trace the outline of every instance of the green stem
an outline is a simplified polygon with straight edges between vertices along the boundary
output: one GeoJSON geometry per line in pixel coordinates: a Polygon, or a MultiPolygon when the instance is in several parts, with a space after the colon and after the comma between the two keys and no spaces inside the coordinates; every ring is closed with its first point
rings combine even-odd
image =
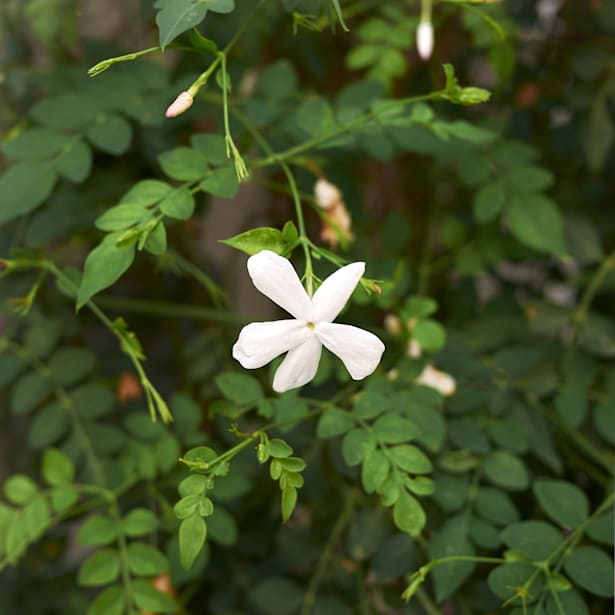
{"type": "MultiPolygon", "coordinates": [[[[147,399],[152,420],[156,421],[156,410],[160,415],[164,423],[172,421],[172,415],[166,403],[157,391],[147,376],[141,364],[141,359],[133,345],[133,339],[122,329],[115,326],[93,301],[89,300],[85,305],[99,320],[119,341],[121,350],[129,357],[139,377],[147,399]]],[[[16,259],[6,262],[9,271],[16,268],[31,269],[43,269],[50,273],[69,290],[76,296],[79,290],[77,285],[51,261],[46,260],[16,259]]]]}
{"type": "Polygon", "coordinates": [[[613,460],[611,456],[598,445],[587,437],[577,430],[565,424],[555,412],[542,403],[536,395],[524,391],[524,395],[529,405],[539,411],[552,421],[557,424],[559,428],[578,448],[610,474],[613,468],[613,460]]]}
{"type": "Polygon", "coordinates": [[[304,595],[300,615],[311,615],[318,590],[321,584],[333,553],[337,541],[342,534],[350,520],[356,503],[357,495],[354,490],[347,490],[341,511],[331,531],[324,549],[320,557],[314,573],[310,579],[307,589],[304,595]]]}
{"type": "Polygon", "coordinates": [[[602,262],[600,266],[591,279],[580,301],[579,305],[572,318],[573,328],[573,339],[576,340],[578,336],[581,327],[587,317],[589,310],[594,298],[605,278],[611,271],[615,269],[615,249],[602,262]]]}
{"type": "Polygon", "coordinates": [[[254,162],[253,167],[260,167],[267,166],[296,157],[298,155],[323,144],[367,122],[375,119],[382,114],[397,107],[420,101],[439,99],[442,92],[438,91],[427,94],[409,97],[402,99],[393,100],[380,106],[376,112],[370,111],[345,124],[343,124],[323,135],[314,138],[292,147],[284,151],[270,155],[265,158],[254,162]]]}
{"type": "Polygon", "coordinates": [[[419,587],[416,593],[416,596],[421,605],[428,615],[441,615],[441,610],[437,606],[431,599],[426,591],[421,587],[419,587]]]}
{"type": "Polygon", "coordinates": [[[254,320],[240,317],[235,314],[216,309],[204,308],[196,306],[171,302],[144,300],[127,297],[105,296],[97,299],[98,305],[114,310],[144,314],[162,315],[190,319],[201,320],[225,324],[245,324],[254,320]]]}
{"type": "Polygon", "coordinates": [[[91,441],[84,428],[76,411],[72,400],[63,387],[53,384],[53,380],[50,377],[50,369],[39,360],[31,355],[25,348],[14,342],[7,340],[6,344],[14,353],[32,366],[40,376],[52,383],[52,390],[58,402],[67,415],[72,424],[75,434],[80,445],[91,465],[95,478],[100,485],[104,485],[106,482],[102,465],[95,452],[91,441]]]}

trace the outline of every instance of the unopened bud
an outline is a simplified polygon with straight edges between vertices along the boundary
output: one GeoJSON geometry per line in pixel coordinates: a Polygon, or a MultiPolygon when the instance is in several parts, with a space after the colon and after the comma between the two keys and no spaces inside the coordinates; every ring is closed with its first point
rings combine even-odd
{"type": "Polygon", "coordinates": [[[456,390],[456,383],[453,377],[446,373],[436,369],[431,365],[427,364],[424,369],[417,379],[417,383],[430,387],[440,392],[444,396],[450,396],[454,394],[456,390]]]}
{"type": "Polygon", "coordinates": [[[183,113],[191,107],[193,103],[193,97],[188,90],[180,93],[171,105],[166,109],[165,116],[168,118],[172,118],[177,116],[183,113]]]}
{"type": "Polygon", "coordinates": [[[428,60],[432,54],[434,42],[434,33],[432,23],[429,21],[421,21],[417,29],[416,38],[417,49],[420,57],[424,60],[428,60]]]}
{"type": "Polygon", "coordinates": [[[413,358],[419,358],[422,354],[422,350],[420,345],[418,341],[413,338],[408,342],[407,351],[406,353],[408,357],[413,358]]]}
{"type": "Polygon", "coordinates": [[[331,208],[341,201],[341,194],[338,188],[333,184],[322,178],[319,178],[314,187],[315,198],[318,206],[323,209],[327,210],[331,208]]]}
{"type": "Polygon", "coordinates": [[[387,314],[384,319],[384,325],[386,330],[391,334],[398,337],[401,333],[401,322],[398,316],[394,314],[387,314]]]}

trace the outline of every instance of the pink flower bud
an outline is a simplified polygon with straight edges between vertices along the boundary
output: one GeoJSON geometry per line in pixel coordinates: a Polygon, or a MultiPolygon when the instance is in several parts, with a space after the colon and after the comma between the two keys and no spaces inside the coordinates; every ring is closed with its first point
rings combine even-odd
{"type": "Polygon", "coordinates": [[[433,27],[430,21],[421,21],[416,32],[416,42],[419,55],[423,60],[427,60],[431,57],[434,43],[434,34],[433,27]]]}
{"type": "Polygon", "coordinates": [[[168,118],[172,118],[177,116],[183,113],[192,106],[193,102],[193,96],[187,91],[185,91],[180,93],[171,105],[166,109],[165,116],[168,118]]]}

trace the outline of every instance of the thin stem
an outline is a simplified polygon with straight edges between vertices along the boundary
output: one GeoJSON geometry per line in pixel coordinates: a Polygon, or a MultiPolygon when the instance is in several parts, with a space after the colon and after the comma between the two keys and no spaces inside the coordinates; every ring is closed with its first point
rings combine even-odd
{"type": "Polygon", "coordinates": [[[98,305],[113,310],[146,314],[163,315],[189,319],[202,320],[224,324],[244,324],[253,320],[240,317],[232,313],[220,310],[172,302],[144,300],[128,297],[106,296],[97,299],[98,305]]]}
{"type": "Polygon", "coordinates": [[[428,615],[441,615],[441,610],[437,606],[431,599],[426,591],[421,587],[419,587],[416,593],[416,596],[421,605],[428,615]]]}
{"type": "Polygon", "coordinates": [[[346,490],[345,497],[342,509],[331,531],[324,549],[320,557],[314,573],[310,579],[307,589],[304,595],[302,606],[300,611],[300,615],[311,615],[318,590],[321,584],[333,553],[336,542],[342,534],[350,520],[353,512],[357,497],[355,490],[346,490]]]}
{"type": "Polygon", "coordinates": [[[345,133],[362,124],[375,119],[382,114],[397,107],[412,103],[421,101],[439,99],[441,92],[437,91],[428,94],[409,97],[402,99],[393,100],[381,105],[377,111],[370,111],[345,124],[343,124],[323,135],[314,138],[292,147],[284,151],[270,155],[263,159],[256,161],[252,166],[259,167],[266,166],[294,158],[297,155],[321,145],[345,133]]]}
{"type": "Polygon", "coordinates": [[[40,376],[51,383],[53,392],[61,407],[68,415],[73,427],[74,432],[81,447],[89,461],[96,479],[100,485],[104,485],[106,482],[102,465],[95,452],[90,438],[87,434],[75,409],[73,401],[62,386],[54,384],[50,377],[51,373],[49,368],[38,359],[32,356],[25,348],[10,340],[6,340],[6,346],[10,349],[18,356],[30,364],[40,376]]]}
{"type": "Polygon", "coordinates": [[[609,274],[611,270],[615,269],[615,249],[602,262],[600,266],[591,279],[580,301],[579,305],[572,318],[573,326],[573,339],[577,339],[580,328],[587,316],[590,307],[605,277],[609,274]]]}
{"type": "MultiPolygon", "coordinates": [[[[85,304],[100,321],[119,341],[121,350],[129,357],[139,377],[147,399],[152,420],[156,421],[156,410],[160,415],[164,423],[172,421],[172,415],[165,401],[155,388],[147,376],[141,364],[141,354],[139,349],[135,347],[135,338],[133,334],[122,327],[116,326],[100,309],[93,301],[90,300],[85,304]]],[[[18,268],[31,269],[42,269],[49,272],[76,296],[79,289],[75,283],[51,261],[44,260],[17,259],[4,261],[9,270],[18,268]]]]}
{"type": "Polygon", "coordinates": [[[568,426],[561,420],[557,414],[541,402],[536,395],[530,393],[524,392],[525,397],[528,403],[534,408],[538,410],[546,416],[552,421],[557,423],[559,427],[572,442],[591,459],[603,468],[610,474],[613,467],[613,460],[611,456],[594,442],[578,431],[568,426]]]}

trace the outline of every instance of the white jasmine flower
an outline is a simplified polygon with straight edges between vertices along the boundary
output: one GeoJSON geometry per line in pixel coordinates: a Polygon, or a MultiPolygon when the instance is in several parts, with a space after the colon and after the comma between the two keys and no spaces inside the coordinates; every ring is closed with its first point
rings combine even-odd
{"type": "Polygon", "coordinates": [[[360,380],[372,373],[378,365],[385,348],[380,339],[371,333],[351,325],[332,323],[346,303],[364,273],[365,263],[361,262],[353,263],[339,269],[325,280],[312,297],[308,295],[290,261],[267,249],[248,258],[247,268],[255,287],[262,293],[292,315],[293,319],[254,323],[249,324],[242,329],[232,351],[233,356],[244,368],[253,369],[262,367],[283,353],[287,353],[274,376],[273,389],[280,393],[306,384],[316,375],[323,345],[340,358],[354,380],[360,380]]]}
{"type": "Polygon", "coordinates": [[[432,54],[434,42],[434,30],[431,21],[426,20],[422,20],[417,28],[416,37],[417,48],[420,57],[424,60],[428,60],[432,54]]]}
{"type": "Polygon", "coordinates": [[[444,396],[452,396],[456,391],[456,382],[454,378],[447,373],[438,370],[428,363],[425,367],[415,382],[437,390],[444,396]]]}

